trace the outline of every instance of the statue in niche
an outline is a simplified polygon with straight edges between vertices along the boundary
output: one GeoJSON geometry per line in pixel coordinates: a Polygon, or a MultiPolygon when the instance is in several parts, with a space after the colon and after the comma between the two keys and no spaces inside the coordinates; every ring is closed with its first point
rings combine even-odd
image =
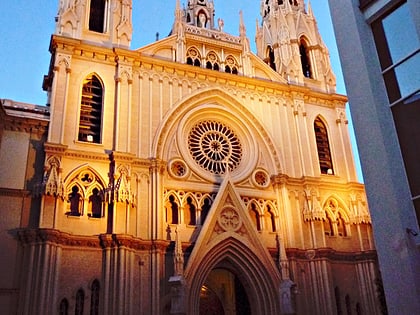
{"type": "Polygon", "coordinates": [[[205,13],[201,11],[198,15],[198,27],[206,28],[207,21],[207,17],[205,13]]]}

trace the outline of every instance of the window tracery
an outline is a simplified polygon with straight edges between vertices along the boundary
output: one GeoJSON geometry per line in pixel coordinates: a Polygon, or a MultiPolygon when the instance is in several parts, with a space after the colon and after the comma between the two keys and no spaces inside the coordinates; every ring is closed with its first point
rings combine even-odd
{"type": "Polygon", "coordinates": [[[209,69],[219,71],[219,59],[215,52],[211,52],[207,55],[206,62],[206,68],[209,69]]]}
{"type": "Polygon", "coordinates": [[[238,68],[239,70],[238,64],[236,60],[233,56],[230,55],[226,57],[225,62],[225,72],[228,73],[234,74],[238,74],[238,68]]]}
{"type": "Polygon", "coordinates": [[[189,48],[187,52],[187,64],[199,67],[201,66],[201,58],[200,54],[196,48],[192,47],[193,48],[189,48]]]}
{"type": "Polygon", "coordinates": [[[89,169],[83,169],[71,179],[67,185],[67,194],[68,210],[65,214],[72,216],[83,216],[87,212],[90,217],[100,218],[104,216],[104,209],[105,205],[104,198],[104,187],[102,182],[96,174],[89,169]]]}
{"type": "Polygon", "coordinates": [[[103,90],[102,83],[96,75],[92,74],[85,78],[83,83],[79,122],[78,140],[83,142],[100,143],[101,141],[102,117],[103,95],[103,90]]]}
{"type": "Polygon", "coordinates": [[[201,121],[194,126],[190,131],[188,137],[188,146],[191,156],[198,165],[209,172],[218,175],[225,174],[226,172],[235,170],[239,165],[242,159],[242,148],[241,141],[232,129],[223,123],[216,121],[201,121]]]}

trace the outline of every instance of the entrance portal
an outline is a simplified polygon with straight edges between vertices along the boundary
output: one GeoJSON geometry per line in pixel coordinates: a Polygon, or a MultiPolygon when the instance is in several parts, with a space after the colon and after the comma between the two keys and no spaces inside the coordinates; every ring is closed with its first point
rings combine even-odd
{"type": "Polygon", "coordinates": [[[251,310],[248,297],[242,284],[239,278],[227,269],[218,268],[212,270],[208,276],[204,284],[201,288],[200,297],[200,315],[251,315],[251,310]]]}

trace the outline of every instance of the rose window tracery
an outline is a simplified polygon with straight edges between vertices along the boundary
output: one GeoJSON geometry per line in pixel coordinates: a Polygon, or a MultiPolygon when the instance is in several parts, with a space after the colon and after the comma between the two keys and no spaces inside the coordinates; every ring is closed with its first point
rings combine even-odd
{"type": "Polygon", "coordinates": [[[201,121],[194,126],[191,130],[188,137],[188,146],[191,155],[197,164],[204,169],[214,174],[219,175],[224,174],[228,171],[232,171],[236,169],[242,160],[242,146],[240,141],[235,132],[223,123],[216,121],[201,121]]]}

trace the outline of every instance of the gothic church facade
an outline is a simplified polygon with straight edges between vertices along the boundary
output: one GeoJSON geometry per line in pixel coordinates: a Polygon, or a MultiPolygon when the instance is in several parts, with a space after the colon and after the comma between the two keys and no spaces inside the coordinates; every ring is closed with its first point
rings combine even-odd
{"type": "Polygon", "coordinates": [[[1,110],[1,160],[2,248],[7,254],[2,263],[0,302],[5,314],[242,314],[381,314],[380,278],[364,189],[357,181],[345,111],[346,97],[335,93],[335,77],[330,66],[328,50],[320,37],[311,7],[302,0],[261,0],[261,23],[257,25],[256,54],[251,51],[242,15],[239,20],[239,36],[224,33],[224,20],[215,20],[215,6],[212,0],[189,0],[184,8],[177,0],[172,30],[169,36],[139,49],[130,49],[132,33],[132,0],[66,0],[60,1],[55,31],[50,43],[51,63],[42,88],[48,93],[48,108],[3,100],[1,110]]]}

